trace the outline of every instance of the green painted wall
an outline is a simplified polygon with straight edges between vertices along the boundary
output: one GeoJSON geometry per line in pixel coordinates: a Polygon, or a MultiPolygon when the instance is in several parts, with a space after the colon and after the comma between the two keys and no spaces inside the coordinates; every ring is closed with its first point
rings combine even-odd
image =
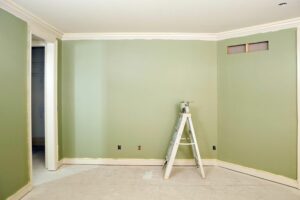
{"type": "MultiPolygon", "coordinates": [[[[77,157],[128,158],[164,158],[172,134],[178,111],[178,102],[185,100],[193,101],[191,107],[194,123],[203,158],[214,158],[262,170],[296,179],[296,152],[297,148],[296,117],[296,29],[286,30],[215,42],[191,41],[138,41],[58,41],[58,99],[59,119],[59,158],[77,157]],[[226,46],[231,45],[265,40],[270,41],[270,50],[252,53],[231,55],[226,55],[226,46]],[[218,153],[212,150],[212,145],[218,145],[218,153]],[[122,145],[122,151],[115,149],[118,144],[122,145]],[[142,151],[137,150],[137,145],[142,145],[142,151]]],[[[27,39],[27,27],[26,23],[0,9],[0,26],[6,29],[0,29],[0,88],[1,92],[0,107],[0,158],[2,162],[0,166],[0,199],[6,199],[29,182],[28,166],[26,77],[27,39]]],[[[180,148],[178,157],[185,158],[190,157],[191,153],[188,148],[180,148]]]]}
{"type": "Polygon", "coordinates": [[[57,62],[58,62],[57,67],[57,81],[58,81],[57,85],[58,99],[57,98],[58,110],[58,149],[59,159],[60,161],[63,157],[63,153],[62,148],[63,150],[62,137],[62,98],[62,42],[59,38],[57,41],[58,46],[57,51],[58,51],[57,62]]]}
{"type": "Polygon", "coordinates": [[[27,116],[26,80],[27,66],[27,27],[26,23],[8,13],[1,9],[0,10],[0,89],[1,93],[0,104],[0,158],[1,162],[0,167],[0,198],[1,200],[5,199],[16,192],[21,188],[28,183],[29,179],[28,168],[27,116]]]}
{"type": "Polygon", "coordinates": [[[218,153],[218,158],[222,160],[286,176],[291,178],[296,179],[297,146],[296,89],[296,29],[280,31],[233,39],[225,40],[218,43],[218,142],[219,146],[218,153]],[[265,51],[231,55],[226,55],[226,46],[251,42],[264,41],[269,40],[269,51],[265,51]]]}
{"type": "MultiPolygon", "coordinates": [[[[217,49],[216,42],[190,41],[163,41],[155,40],[149,41],[129,40],[127,41],[63,41],[62,48],[62,69],[60,77],[62,81],[61,89],[62,115],[61,131],[62,135],[62,156],[66,158],[79,157],[128,158],[164,158],[173,130],[178,113],[177,106],[178,102],[185,100],[193,101],[191,108],[196,131],[199,138],[201,152],[204,158],[216,158],[216,152],[212,151],[212,147],[217,141],[217,66],[216,53],[217,49]],[[122,144],[122,151],[117,150],[117,144],[122,144]],[[137,150],[137,145],[142,145],[142,151],[137,150]]],[[[190,150],[181,148],[179,157],[190,157],[190,150]]]]}

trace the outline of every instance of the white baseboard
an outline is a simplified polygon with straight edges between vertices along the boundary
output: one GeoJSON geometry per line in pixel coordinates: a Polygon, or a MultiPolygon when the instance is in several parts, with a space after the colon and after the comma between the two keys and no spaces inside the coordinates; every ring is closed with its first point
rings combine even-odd
{"type": "Polygon", "coordinates": [[[63,164],[63,159],[62,159],[58,161],[57,164],[57,169],[59,169],[63,164]]]}
{"type": "Polygon", "coordinates": [[[19,200],[23,197],[29,192],[32,190],[32,185],[33,184],[29,183],[28,184],[24,186],[20,189],[14,194],[11,196],[6,199],[8,200],[19,200]]]}
{"type": "MultiPolygon", "coordinates": [[[[62,165],[63,164],[79,164],[94,165],[92,164],[101,165],[138,165],[145,166],[149,165],[149,166],[153,165],[155,166],[164,164],[165,160],[161,159],[121,159],[101,158],[65,158],[61,160],[62,165]]],[[[195,165],[195,161],[192,159],[176,159],[174,164],[177,165],[183,165],[188,166],[195,165]]],[[[214,165],[216,164],[216,160],[214,159],[203,159],[203,164],[206,165],[214,165]]]]}
{"type": "MultiPolygon", "coordinates": [[[[227,162],[215,159],[203,159],[203,164],[207,166],[216,166],[246,174],[278,183],[293,187],[300,189],[297,181],[280,175],[272,174],[272,173],[243,166],[227,162]]],[[[100,158],[64,158],[59,162],[63,165],[75,164],[84,165],[84,164],[89,165],[124,165],[131,166],[129,165],[142,166],[160,166],[164,164],[164,159],[122,159],[100,158]]],[[[195,161],[192,159],[176,159],[174,165],[183,166],[190,166],[195,165],[195,161]]]]}
{"type": "Polygon", "coordinates": [[[293,179],[278,175],[272,173],[243,166],[237,164],[233,164],[231,163],[218,160],[218,166],[224,168],[229,169],[235,171],[253,176],[264,179],[274,182],[297,188],[298,188],[298,184],[297,180],[293,180],[293,179]]]}

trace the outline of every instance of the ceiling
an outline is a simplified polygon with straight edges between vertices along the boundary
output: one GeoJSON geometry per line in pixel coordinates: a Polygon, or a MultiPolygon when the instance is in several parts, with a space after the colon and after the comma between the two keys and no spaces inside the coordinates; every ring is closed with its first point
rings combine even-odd
{"type": "Polygon", "coordinates": [[[176,33],[213,33],[226,31],[261,24],[293,18],[300,17],[300,0],[215,0],[13,0],[19,5],[65,33],[86,33],[99,32],[103,33],[120,32],[153,32],[176,33]],[[281,6],[277,5],[282,2],[287,2],[287,5],[281,6]]]}

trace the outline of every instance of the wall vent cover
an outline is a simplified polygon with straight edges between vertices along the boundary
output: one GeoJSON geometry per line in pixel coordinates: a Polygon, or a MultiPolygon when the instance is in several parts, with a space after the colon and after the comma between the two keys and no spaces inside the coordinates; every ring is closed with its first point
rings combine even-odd
{"type": "Polygon", "coordinates": [[[267,41],[262,41],[264,42],[249,43],[248,46],[248,52],[262,51],[270,49],[269,48],[269,42],[267,41]]]}
{"type": "Polygon", "coordinates": [[[227,48],[227,54],[231,54],[244,53],[246,52],[246,44],[241,44],[237,45],[229,46],[227,48]]]}
{"type": "Polygon", "coordinates": [[[258,42],[242,44],[227,46],[227,54],[232,54],[245,53],[258,51],[262,51],[269,50],[269,41],[260,41],[262,42],[258,42]]]}

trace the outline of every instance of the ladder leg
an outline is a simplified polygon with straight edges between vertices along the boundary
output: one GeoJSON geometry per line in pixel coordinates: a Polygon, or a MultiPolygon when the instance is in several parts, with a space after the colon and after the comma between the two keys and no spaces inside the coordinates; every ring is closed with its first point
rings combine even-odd
{"type": "Polygon", "coordinates": [[[188,117],[184,116],[181,119],[181,121],[177,130],[177,133],[175,133],[175,140],[173,140],[173,144],[171,145],[169,155],[167,155],[167,160],[165,172],[164,177],[166,179],[168,179],[170,175],[174,162],[176,155],[180,142],[181,138],[187,118],[188,117]]]}
{"type": "Polygon", "coordinates": [[[193,151],[194,157],[196,153],[196,162],[198,165],[199,166],[202,177],[205,178],[205,173],[203,167],[203,165],[200,154],[197,142],[194,129],[191,117],[188,117],[187,119],[188,121],[191,137],[192,142],[194,143],[193,147],[193,151]]]}
{"type": "MultiPolygon", "coordinates": [[[[195,144],[194,138],[193,138],[191,130],[189,123],[187,123],[189,138],[190,142],[195,144]]],[[[197,156],[195,148],[195,145],[190,145],[192,146],[192,150],[193,156],[196,161],[197,168],[198,166],[199,168],[199,164],[197,160],[197,156]]]]}
{"type": "Polygon", "coordinates": [[[175,130],[175,131],[172,136],[171,142],[171,144],[169,146],[166,157],[166,161],[164,165],[164,166],[166,165],[171,153],[174,144],[172,142],[175,142],[178,132],[179,129],[182,122],[183,117],[181,114],[177,121],[176,123],[175,130]]]}

